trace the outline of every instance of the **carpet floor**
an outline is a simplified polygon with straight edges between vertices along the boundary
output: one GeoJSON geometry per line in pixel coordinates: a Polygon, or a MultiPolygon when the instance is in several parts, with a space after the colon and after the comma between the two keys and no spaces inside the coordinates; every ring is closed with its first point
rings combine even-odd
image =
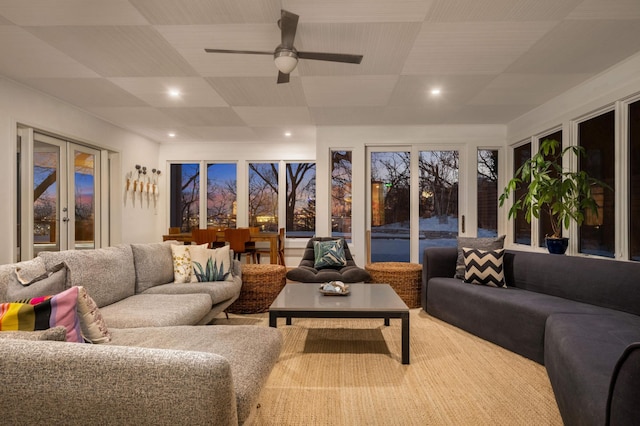
{"type": "MultiPolygon", "coordinates": [[[[277,325],[284,335],[284,346],[278,363],[272,372],[260,399],[260,405],[253,422],[257,425],[562,425],[561,420],[545,367],[427,315],[422,309],[411,309],[410,365],[401,365],[400,320],[392,320],[389,327],[384,326],[382,320],[360,319],[294,319],[292,326],[286,326],[282,318],[277,325]]],[[[268,325],[268,314],[231,315],[229,320],[222,318],[214,320],[218,324],[249,324],[268,325]]]]}

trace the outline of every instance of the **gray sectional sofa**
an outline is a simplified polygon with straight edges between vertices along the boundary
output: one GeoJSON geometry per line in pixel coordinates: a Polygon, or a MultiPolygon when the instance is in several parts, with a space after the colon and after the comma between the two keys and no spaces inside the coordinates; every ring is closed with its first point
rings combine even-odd
{"type": "Polygon", "coordinates": [[[579,257],[515,251],[505,252],[504,267],[507,289],[468,284],[454,277],[457,255],[457,248],[427,248],[423,254],[422,308],[429,314],[544,365],[547,370],[563,421],[567,425],[640,425],[640,401],[637,396],[640,382],[640,264],[587,257],[579,257]]]}
{"type": "MultiPolygon", "coordinates": [[[[12,385],[0,400],[0,411],[3,422],[38,424],[199,424],[234,425],[247,423],[255,412],[260,393],[281,352],[282,338],[279,330],[267,327],[244,325],[206,325],[239,297],[241,285],[239,262],[233,261],[234,269],[238,276],[231,281],[174,284],[170,244],[165,243],[121,245],[102,249],[39,253],[47,268],[64,261],[67,266],[66,286],[83,286],[97,305],[111,334],[111,342],[101,344],[85,344],[50,341],[29,341],[6,338],[0,339],[0,382],[12,385]]],[[[18,264],[0,266],[0,302],[6,302],[11,275],[18,264]]]]}

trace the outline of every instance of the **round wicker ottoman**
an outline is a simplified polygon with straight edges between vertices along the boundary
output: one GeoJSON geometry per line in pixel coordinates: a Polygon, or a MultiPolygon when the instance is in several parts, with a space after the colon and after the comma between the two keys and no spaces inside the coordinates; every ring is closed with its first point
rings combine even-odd
{"type": "Polygon", "coordinates": [[[242,287],[239,298],[226,310],[231,313],[257,313],[266,312],[272,303],[285,285],[285,279],[286,269],[283,265],[267,264],[247,264],[242,266],[242,287]]]}
{"type": "Polygon", "coordinates": [[[415,308],[420,307],[420,295],[422,283],[422,267],[420,264],[400,262],[376,262],[365,265],[365,269],[370,273],[373,283],[388,283],[405,303],[410,308],[415,308]]]}

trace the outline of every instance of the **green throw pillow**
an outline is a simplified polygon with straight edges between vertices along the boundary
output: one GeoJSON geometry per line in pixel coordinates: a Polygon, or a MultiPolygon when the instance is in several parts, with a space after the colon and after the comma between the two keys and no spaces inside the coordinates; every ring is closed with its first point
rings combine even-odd
{"type": "Polygon", "coordinates": [[[344,248],[344,239],[337,239],[339,240],[319,241],[314,241],[314,268],[317,269],[342,267],[347,265],[344,248]]]}

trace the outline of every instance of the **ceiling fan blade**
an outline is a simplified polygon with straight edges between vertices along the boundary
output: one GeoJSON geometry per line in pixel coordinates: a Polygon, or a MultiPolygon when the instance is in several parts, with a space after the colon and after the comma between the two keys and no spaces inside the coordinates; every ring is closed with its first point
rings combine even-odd
{"type": "Polygon", "coordinates": [[[347,63],[360,64],[363,58],[363,55],[342,54],[338,53],[311,52],[304,52],[298,51],[297,56],[302,59],[320,60],[325,61],[340,62],[347,63]]]}
{"type": "Polygon", "coordinates": [[[275,52],[263,51],[255,51],[237,50],[217,49],[213,49],[205,48],[206,53],[221,53],[242,54],[254,54],[269,55],[273,55],[274,53],[275,52]]]}
{"type": "Polygon", "coordinates": [[[283,73],[279,71],[278,76],[277,83],[279,84],[284,83],[288,83],[290,80],[290,75],[288,74],[283,73]]]}
{"type": "Polygon", "coordinates": [[[281,10],[281,18],[278,23],[281,30],[281,46],[289,49],[293,48],[297,27],[299,16],[285,10],[281,10]]]}

